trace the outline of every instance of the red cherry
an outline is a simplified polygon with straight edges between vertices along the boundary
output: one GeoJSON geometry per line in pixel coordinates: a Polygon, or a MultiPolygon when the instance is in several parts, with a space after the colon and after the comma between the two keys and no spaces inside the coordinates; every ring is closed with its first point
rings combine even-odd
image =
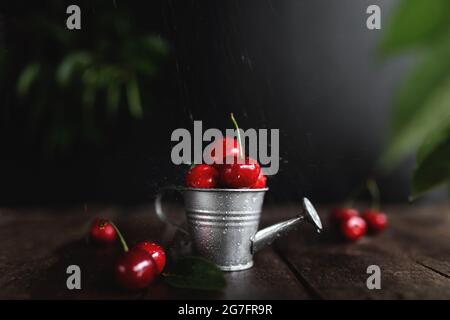
{"type": "Polygon", "coordinates": [[[125,289],[133,290],[146,288],[153,282],[158,274],[156,264],[152,257],[144,250],[136,248],[125,253],[119,260],[115,266],[115,273],[117,282],[125,289]]]}
{"type": "Polygon", "coordinates": [[[365,220],[358,216],[354,216],[350,218],[341,222],[341,231],[343,235],[347,240],[352,241],[356,241],[363,236],[366,232],[367,226],[365,220]]]}
{"type": "Polygon", "coordinates": [[[250,187],[253,189],[266,188],[267,184],[267,178],[263,173],[261,170],[257,180],[255,184],[250,187]]]}
{"type": "Polygon", "coordinates": [[[344,221],[345,221],[352,217],[359,216],[359,212],[357,209],[353,208],[339,207],[340,208],[335,208],[332,210],[330,218],[332,223],[339,225],[344,221]]]}
{"type": "Polygon", "coordinates": [[[378,233],[384,230],[387,225],[388,220],[386,214],[377,210],[373,209],[368,209],[362,213],[362,217],[366,222],[371,233],[378,233]]]}
{"type": "Polygon", "coordinates": [[[225,158],[229,156],[236,157],[240,156],[238,141],[235,138],[226,137],[219,140],[213,141],[213,148],[210,155],[205,158],[205,162],[215,164],[223,164],[225,158]],[[222,157],[218,152],[216,156],[216,150],[220,150],[222,147],[222,157]]]}
{"type": "Polygon", "coordinates": [[[104,244],[109,244],[115,242],[116,238],[117,238],[117,234],[116,230],[109,220],[103,219],[95,219],[90,229],[90,238],[97,243],[104,244]]]}
{"type": "MultiPolygon", "coordinates": [[[[257,181],[260,173],[260,165],[254,160],[250,158],[245,158],[244,163],[239,164],[236,157],[231,164],[226,163],[220,167],[220,179],[223,184],[228,187],[233,188],[249,188],[253,186],[257,181]]],[[[225,160],[229,161],[229,157],[225,160]]]]}
{"type": "Polygon", "coordinates": [[[219,171],[214,167],[210,165],[203,164],[199,164],[189,170],[185,178],[185,183],[187,187],[198,188],[212,188],[216,187],[218,183],[219,171]]]}
{"type": "Polygon", "coordinates": [[[158,273],[162,272],[166,263],[166,255],[162,247],[155,243],[147,241],[143,241],[136,244],[134,248],[138,248],[143,250],[150,254],[153,259],[155,262],[157,267],[158,273]]]}

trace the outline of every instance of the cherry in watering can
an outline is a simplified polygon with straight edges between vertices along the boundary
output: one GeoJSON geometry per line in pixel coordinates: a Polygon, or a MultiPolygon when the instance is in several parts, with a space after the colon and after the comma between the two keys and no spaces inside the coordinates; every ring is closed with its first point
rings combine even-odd
{"type": "Polygon", "coordinates": [[[322,230],[321,221],[314,207],[306,197],[302,199],[302,211],[296,216],[288,220],[283,221],[258,231],[264,196],[268,188],[260,189],[203,189],[170,187],[162,190],[157,196],[155,202],[155,211],[160,219],[176,227],[191,238],[196,252],[214,263],[223,271],[235,271],[247,269],[253,267],[253,255],[260,249],[270,244],[277,238],[293,229],[303,222],[311,223],[318,232],[322,230]],[[168,191],[176,191],[183,194],[188,230],[186,230],[169,220],[162,208],[162,197],[168,191]]]}

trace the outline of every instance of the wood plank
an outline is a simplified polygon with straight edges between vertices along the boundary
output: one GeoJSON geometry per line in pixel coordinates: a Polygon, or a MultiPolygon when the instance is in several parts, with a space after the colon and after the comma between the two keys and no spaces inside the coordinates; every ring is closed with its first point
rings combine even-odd
{"type": "MultiPolygon", "coordinates": [[[[224,272],[227,283],[227,287],[220,292],[206,292],[194,290],[171,288],[160,282],[157,290],[150,289],[143,298],[148,299],[251,299],[309,299],[310,296],[307,291],[299,282],[295,275],[287,266],[277,253],[271,248],[267,248],[256,254],[254,260],[255,264],[251,269],[235,272],[224,272]]],[[[192,255],[192,248],[186,237],[178,232],[168,252],[169,258],[173,260],[185,255],[192,255]]]]}
{"type": "MultiPolygon", "coordinates": [[[[95,215],[112,219],[119,226],[130,244],[145,239],[157,241],[167,248],[172,241],[175,231],[159,222],[156,218],[152,207],[120,208],[103,206],[89,207],[87,211],[83,206],[70,209],[20,209],[0,211],[0,241],[2,248],[0,259],[0,298],[17,299],[35,298],[44,299],[187,299],[203,298],[212,299],[218,298],[225,299],[303,299],[309,297],[304,288],[300,285],[295,276],[272,249],[264,250],[257,255],[254,268],[242,272],[226,273],[229,286],[222,292],[214,293],[170,288],[163,281],[159,280],[147,290],[134,293],[126,292],[117,288],[113,279],[111,267],[120,254],[120,247],[99,247],[89,244],[86,238],[90,223],[95,215]],[[82,290],[69,291],[66,287],[66,267],[72,264],[80,265],[82,272],[82,290]]],[[[180,210],[174,207],[170,211],[180,210]]]]}
{"type": "Polygon", "coordinates": [[[293,274],[279,258],[273,250],[268,249],[261,252],[256,256],[254,268],[237,272],[226,272],[227,287],[219,292],[209,292],[205,291],[173,288],[160,281],[157,285],[149,288],[143,297],[145,299],[185,299],[189,300],[194,299],[247,299],[251,300],[262,299],[308,299],[309,297],[306,291],[297,280],[293,274]]]}
{"type": "MultiPolygon", "coordinates": [[[[355,244],[342,243],[328,231],[318,237],[311,230],[305,227],[283,239],[278,240],[276,244],[277,249],[283,257],[298,274],[302,281],[314,291],[319,298],[334,299],[396,299],[400,298],[415,299],[450,299],[450,280],[417,262],[416,257],[409,250],[405,250],[406,241],[401,238],[406,234],[399,231],[402,224],[402,218],[391,213],[391,226],[385,233],[376,237],[367,237],[355,244]],[[382,271],[382,290],[368,290],[366,286],[366,268],[372,264],[379,265],[382,271]]],[[[415,240],[421,238],[421,233],[414,233],[408,241],[410,247],[415,246],[415,240]]],[[[296,208],[283,208],[284,212],[295,212],[296,208]]],[[[433,225],[427,228],[429,234],[433,234],[433,225]]],[[[326,210],[320,210],[322,217],[326,216],[326,210]]],[[[409,208],[410,215],[414,215],[414,208],[409,208]]],[[[426,251],[422,250],[421,254],[426,256],[426,251]]],[[[424,223],[420,219],[415,224],[424,223]]]]}
{"type": "Polygon", "coordinates": [[[445,277],[450,278],[450,209],[449,204],[445,204],[430,206],[416,206],[411,213],[411,206],[404,206],[393,208],[398,214],[393,217],[393,222],[396,226],[396,233],[398,236],[398,242],[407,253],[419,264],[445,277]]]}
{"type": "MultiPolygon", "coordinates": [[[[386,232],[376,237],[367,237],[355,245],[341,242],[329,232],[318,235],[305,225],[285,238],[278,240],[275,246],[264,249],[255,256],[255,267],[250,270],[226,274],[228,286],[223,292],[213,293],[170,288],[161,280],[144,292],[133,293],[125,292],[115,287],[110,268],[120,252],[119,246],[101,248],[87,244],[85,237],[93,216],[112,218],[121,228],[131,244],[143,239],[156,240],[167,247],[173,242],[174,230],[165,226],[157,220],[151,206],[124,208],[104,206],[77,206],[70,208],[16,209],[0,209],[0,298],[17,299],[35,298],[84,299],[191,299],[199,298],[214,299],[296,299],[319,298],[382,299],[409,298],[413,299],[450,298],[450,217],[448,204],[434,206],[400,205],[385,208],[390,215],[390,226],[386,232]],[[83,274],[82,291],[70,291],[65,288],[66,267],[71,264],[81,265],[83,274]],[[368,290],[365,284],[367,276],[366,269],[369,264],[378,264],[382,270],[382,290],[368,290]]],[[[264,211],[262,226],[268,225],[299,213],[299,205],[267,207],[264,211]]],[[[180,207],[174,207],[169,210],[179,214],[180,207]]],[[[322,208],[321,215],[325,216],[328,208],[322,208]]]]}
{"type": "Polygon", "coordinates": [[[121,228],[123,233],[131,244],[143,239],[157,240],[164,245],[168,245],[174,233],[157,220],[149,211],[149,207],[127,208],[121,208],[101,206],[95,206],[85,211],[79,208],[46,210],[32,209],[17,210],[9,211],[2,209],[0,219],[0,241],[2,248],[0,262],[0,298],[17,299],[27,298],[54,299],[75,298],[79,299],[100,298],[110,299],[119,298],[136,298],[142,296],[142,293],[132,294],[118,290],[114,285],[112,277],[111,267],[121,252],[119,245],[112,247],[99,247],[88,244],[86,236],[93,217],[100,216],[114,220],[121,228]],[[82,272],[82,290],[69,291],[66,287],[66,267],[72,264],[80,265],[82,272]]]}

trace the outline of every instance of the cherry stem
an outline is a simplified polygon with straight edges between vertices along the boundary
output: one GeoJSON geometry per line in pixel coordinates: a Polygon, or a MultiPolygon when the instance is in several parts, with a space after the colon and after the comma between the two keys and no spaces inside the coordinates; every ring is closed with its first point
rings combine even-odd
{"type": "Polygon", "coordinates": [[[379,188],[375,180],[373,179],[368,179],[366,183],[367,188],[371,196],[372,200],[372,208],[376,210],[379,210],[380,206],[380,195],[379,188]]]}
{"type": "Polygon", "coordinates": [[[366,186],[361,182],[354,188],[353,189],[350,193],[345,204],[346,207],[353,207],[355,199],[361,194],[366,186]]]}
{"type": "Polygon", "coordinates": [[[239,148],[240,158],[243,158],[244,156],[242,144],[241,138],[240,131],[239,127],[233,113],[230,114],[231,118],[231,119],[236,129],[237,133],[237,137],[239,148]]]}
{"type": "Polygon", "coordinates": [[[111,224],[116,231],[118,235],[120,241],[125,252],[128,252],[129,250],[128,246],[122,234],[116,225],[111,221],[110,222],[111,224]]]}

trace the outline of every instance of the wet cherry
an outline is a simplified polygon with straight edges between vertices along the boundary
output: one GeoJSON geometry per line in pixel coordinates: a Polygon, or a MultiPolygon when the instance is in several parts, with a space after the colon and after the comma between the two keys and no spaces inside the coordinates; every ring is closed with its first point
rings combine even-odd
{"type": "Polygon", "coordinates": [[[135,248],[125,253],[119,260],[115,266],[115,274],[117,282],[125,289],[134,290],[146,288],[153,282],[158,274],[157,266],[156,263],[150,255],[144,249],[135,248]]]}
{"type": "Polygon", "coordinates": [[[362,217],[366,222],[371,233],[378,233],[384,230],[387,225],[388,220],[386,214],[375,209],[368,209],[362,213],[362,217]]]}
{"type": "Polygon", "coordinates": [[[229,156],[236,157],[240,156],[240,153],[238,143],[236,139],[228,137],[223,138],[215,141],[212,146],[213,146],[211,153],[205,160],[206,163],[219,164],[219,165],[224,163],[224,159],[229,156]],[[218,149],[219,151],[222,147],[222,153],[220,156],[220,152],[215,153],[218,149]]]}
{"type": "Polygon", "coordinates": [[[150,254],[153,259],[155,262],[157,267],[158,273],[162,272],[165,266],[166,262],[166,255],[162,247],[157,244],[153,242],[146,241],[142,241],[135,245],[134,249],[138,248],[143,250],[150,254]]]}
{"type": "Polygon", "coordinates": [[[218,183],[219,173],[218,169],[210,165],[203,164],[199,164],[189,170],[185,178],[185,186],[193,188],[212,188],[216,187],[218,183]]]}
{"type": "Polygon", "coordinates": [[[267,177],[263,174],[262,170],[261,170],[257,180],[256,183],[251,186],[252,189],[266,188],[267,184],[267,177]]]}
{"type": "Polygon", "coordinates": [[[94,242],[102,244],[107,244],[114,243],[117,237],[117,233],[116,230],[110,221],[105,219],[95,219],[90,229],[90,237],[94,242]]]}
{"type": "Polygon", "coordinates": [[[356,241],[363,236],[366,232],[367,226],[365,220],[358,216],[353,216],[346,220],[342,221],[340,227],[341,227],[341,231],[344,238],[350,241],[356,241]]]}
{"type": "Polygon", "coordinates": [[[130,250],[123,236],[118,228],[111,222],[123,247],[124,253],[122,257],[118,261],[115,266],[115,274],[117,282],[124,288],[132,290],[141,289],[146,287],[151,284],[159,273],[157,265],[153,258],[146,250],[136,247],[130,250]]]}
{"type": "Polygon", "coordinates": [[[354,208],[344,207],[339,207],[333,209],[330,216],[331,220],[332,223],[340,225],[343,221],[347,220],[352,217],[357,216],[359,216],[359,212],[358,210],[354,208]]]}
{"type": "Polygon", "coordinates": [[[232,112],[230,116],[237,133],[237,141],[239,149],[239,154],[226,157],[224,160],[224,164],[219,166],[220,174],[220,184],[229,188],[250,188],[257,182],[261,169],[257,161],[248,157],[244,158],[244,151],[239,126],[232,112]]]}
{"type": "Polygon", "coordinates": [[[227,163],[221,166],[220,171],[220,179],[221,183],[227,187],[232,188],[250,188],[257,182],[260,172],[260,165],[256,161],[246,157],[243,163],[239,163],[235,157],[232,161],[226,160],[233,163],[227,163]]]}

